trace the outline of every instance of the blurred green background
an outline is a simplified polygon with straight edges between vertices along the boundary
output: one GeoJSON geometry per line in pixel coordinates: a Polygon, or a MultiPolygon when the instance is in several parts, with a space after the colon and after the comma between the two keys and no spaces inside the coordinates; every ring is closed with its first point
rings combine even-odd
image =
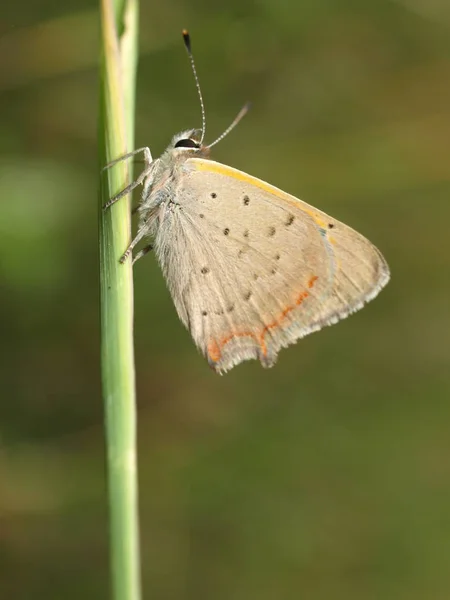
{"type": "MultiPolygon", "coordinates": [[[[135,268],[136,344],[144,597],[168,600],[299,600],[446,599],[450,597],[450,310],[450,240],[450,6],[447,0],[319,0],[142,1],[136,146],[149,144],[157,157],[176,131],[200,125],[199,101],[179,31],[189,27],[206,104],[209,142],[222,132],[245,101],[252,100],[253,109],[234,132],[215,149],[214,158],[258,176],[315,205],[364,233],[383,251],[392,269],[392,281],[379,297],[358,314],[283,351],[275,368],[266,372],[256,363],[244,363],[222,378],[211,372],[178,320],[157,265],[150,254],[135,268]]],[[[25,2],[2,5],[0,25],[0,270],[1,373],[0,436],[0,599],[109,598],[107,508],[99,367],[97,205],[98,9],[92,0],[25,2]]]]}

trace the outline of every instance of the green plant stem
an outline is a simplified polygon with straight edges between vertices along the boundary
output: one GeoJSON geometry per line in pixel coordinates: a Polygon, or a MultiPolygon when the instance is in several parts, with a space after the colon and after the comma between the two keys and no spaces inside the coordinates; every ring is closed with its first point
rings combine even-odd
{"type": "MultiPolygon", "coordinates": [[[[102,174],[99,223],[100,268],[101,356],[102,381],[105,415],[110,526],[111,569],[113,596],[114,600],[140,600],[140,572],[136,443],[136,411],[133,330],[133,289],[131,260],[120,265],[119,259],[130,242],[130,197],[123,198],[106,211],[100,208],[108,199],[126,186],[130,179],[129,166],[124,160],[102,174]]],[[[135,75],[137,59],[137,0],[101,0],[102,51],[99,126],[99,158],[102,166],[133,149],[135,75]]]]}

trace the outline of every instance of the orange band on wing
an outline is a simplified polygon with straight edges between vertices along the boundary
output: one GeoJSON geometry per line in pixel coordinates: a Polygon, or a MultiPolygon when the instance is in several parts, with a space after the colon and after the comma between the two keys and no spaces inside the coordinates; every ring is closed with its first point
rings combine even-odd
{"type": "MultiPolygon", "coordinates": [[[[280,316],[271,323],[265,326],[259,336],[251,332],[233,333],[224,337],[218,342],[214,340],[208,344],[207,351],[209,357],[212,362],[218,362],[222,355],[222,350],[224,346],[234,338],[243,337],[251,337],[259,344],[263,355],[267,356],[267,347],[265,341],[265,336],[270,330],[281,326],[282,323],[295,308],[301,305],[304,300],[310,295],[308,291],[302,291],[297,297],[294,304],[288,307],[281,312],[280,316]]],[[[308,282],[308,288],[312,288],[319,277],[313,275],[308,282]]]]}

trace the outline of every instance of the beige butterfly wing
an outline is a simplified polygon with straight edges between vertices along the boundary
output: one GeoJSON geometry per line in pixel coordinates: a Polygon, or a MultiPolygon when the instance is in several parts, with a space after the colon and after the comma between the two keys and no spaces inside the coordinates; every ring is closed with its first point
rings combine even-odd
{"type": "Polygon", "coordinates": [[[290,195],[260,180],[235,169],[210,160],[193,158],[185,161],[176,189],[177,210],[173,211],[170,219],[164,220],[156,241],[156,249],[179,316],[190,331],[196,344],[217,372],[225,372],[246,359],[259,359],[266,368],[275,363],[279,350],[312,332],[334,323],[362,307],[364,303],[375,297],[389,279],[389,269],[381,253],[364,237],[349,227],[290,195]]]}

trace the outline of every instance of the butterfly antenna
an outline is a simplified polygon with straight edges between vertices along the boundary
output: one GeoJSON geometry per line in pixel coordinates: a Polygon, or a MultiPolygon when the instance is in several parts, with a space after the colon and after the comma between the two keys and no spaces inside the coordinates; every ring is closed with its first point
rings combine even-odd
{"type": "Polygon", "coordinates": [[[251,102],[247,102],[241,109],[233,121],[225,131],[212,143],[206,147],[210,148],[215,145],[228,135],[241,120],[248,112],[251,106],[251,102]]]}
{"type": "Polygon", "coordinates": [[[184,42],[188,55],[191,65],[200,102],[201,107],[202,123],[202,133],[201,137],[200,144],[202,144],[205,136],[206,130],[206,119],[204,103],[201,90],[197,73],[193,56],[191,48],[191,42],[189,33],[185,28],[182,32],[184,42]]]}

